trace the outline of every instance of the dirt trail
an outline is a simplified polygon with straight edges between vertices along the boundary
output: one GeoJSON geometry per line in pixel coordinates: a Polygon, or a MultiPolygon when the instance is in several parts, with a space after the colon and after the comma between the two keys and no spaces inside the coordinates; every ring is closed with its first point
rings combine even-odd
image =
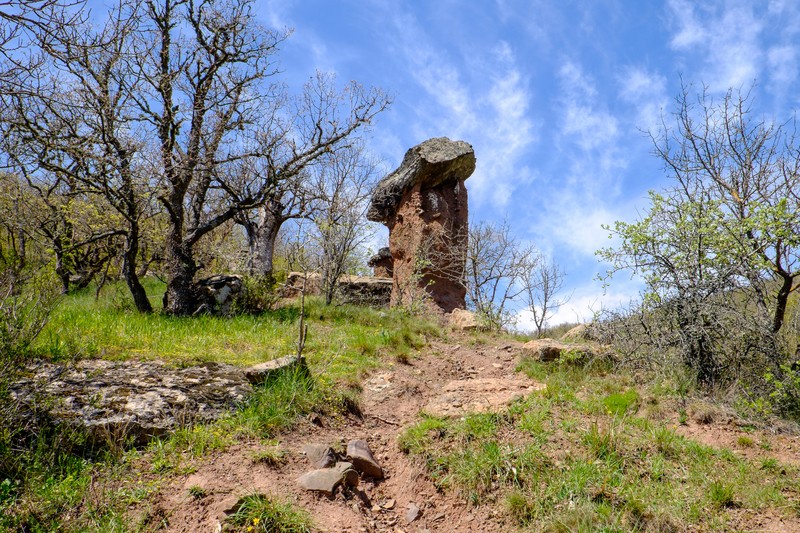
{"type": "MultiPolygon", "coordinates": [[[[434,340],[409,364],[394,363],[374,373],[364,382],[361,404],[363,417],[348,416],[344,419],[303,420],[290,431],[279,437],[280,448],[287,453],[287,461],[278,467],[252,461],[252,454],[259,449],[257,444],[235,446],[199,461],[195,473],[179,477],[162,488],[151,511],[167,520],[165,531],[188,533],[216,531],[222,513],[243,495],[257,493],[287,498],[311,513],[317,527],[326,532],[371,532],[375,531],[416,532],[499,532],[515,529],[506,520],[499,505],[474,507],[460,494],[439,492],[422,467],[398,449],[397,438],[404,428],[418,420],[418,413],[430,400],[440,394],[445,384],[456,379],[494,378],[520,378],[514,371],[522,343],[487,338],[486,344],[474,344],[474,338],[452,334],[449,344],[434,340]],[[386,473],[386,479],[379,482],[362,481],[358,491],[339,492],[332,498],[302,491],[295,479],[312,468],[301,452],[305,444],[325,442],[341,452],[352,438],[366,440],[386,473]],[[406,517],[407,510],[412,504],[421,510],[420,517],[410,523],[406,517]],[[198,499],[191,497],[190,487],[201,486],[206,495],[198,499]]],[[[728,422],[720,420],[706,425],[694,423],[677,429],[680,433],[715,447],[726,446],[749,458],[772,457],[787,463],[800,463],[800,440],[795,436],[777,436],[751,430],[746,433],[728,422]],[[755,442],[755,446],[742,446],[748,442],[737,438],[745,434],[755,442]],[[775,445],[770,450],[757,444],[768,439],[775,445]]],[[[760,512],[761,516],[741,516],[741,522],[760,531],[782,531],[786,524],[760,512]]]]}
{"type": "Polygon", "coordinates": [[[311,513],[317,526],[328,532],[415,531],[507,531],[503,517],[489,507],[473,507],[456,494],[442,494],[426,476],[424,470],[398,448],[397,437],[405,427],[418,420],[418,413],[449,381],[459,379],[516,377],[514,370],[521,344],[514,342],[469,346],[470,338],[465,337],[456,339],[460,344],[431,343],[408,364],[394,363],[376,372],[364,383],[361,404],[363,418],[349,416],[344,420],[323,419],[321,427],[310,420],[303,420],[290,432],[279,436],[280,447],[287,453],[287,461],[278,467],[253,462],[252,454],[259,449],[256,444],[235,446],[198,462],[196,472],[179,478],[162,488],[157,498],[155,513],[167,519],[167,532],[214,532],[224,510],[241,496],[255,492],[288,498],[311,513]],[[296,479],[311,468],[302,453],[303,446],[313,442],[326,443],[341,451],[351,439],[366,439],[386,474],[386,479],[380,482],[362,481],[358,490],[345,495],[340,490],[334,498],[305,492],[297,486],[296,479]],[[411,504],[422,510],[419,518],[409,523],[405,515],[411,504]],[[199,499],[193,498],[189,489],[194,486],[202,487],[207,495],[199,499]]]}

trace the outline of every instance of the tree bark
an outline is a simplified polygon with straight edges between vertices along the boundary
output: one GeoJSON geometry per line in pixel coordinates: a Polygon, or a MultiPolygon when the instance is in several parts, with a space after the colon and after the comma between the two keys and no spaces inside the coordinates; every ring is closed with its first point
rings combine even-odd
{"type": "Polygon", "coordinates": [[[250,275],[267,278],[271,278],[274,273],[274,251],[281,225],[284,221],[282,217],[276,214],[265,206],[261,206],[258,210],[258,222],[249,222],[243,225],[247,234],[249,251],[248,268],[250,275]]]}
{"type": "Polygon", "coordinates": [[[133,298],[136,309],[140,312],[148,313],[152,312],[152,305],[147,297],[146,292],[140,281],[136,268],[139,249],[139,226],[137,220],[131,220],[129,230],[125,243],[122,272],[124,278],[133,298]]]}

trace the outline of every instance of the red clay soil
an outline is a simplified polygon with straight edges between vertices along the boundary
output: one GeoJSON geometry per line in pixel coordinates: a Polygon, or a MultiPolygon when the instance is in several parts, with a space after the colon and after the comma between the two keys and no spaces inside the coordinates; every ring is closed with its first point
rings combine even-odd
{"type": "MultiPolygon", "coordinates": [[[[223,512],[244,495],[255,493],[282,497],[309,511],[318,529],[330,532],[363,532],[384,531],[407,532],[498,532],[516,529],[497,505],[474,506],[457,493],[440,493],[426,474],[423,466],[399,450],[396,439],[404,428],[417,421],[419,412],[430,399],[440,394],[444,384],[454,379],[520,377],[513,371],[522,347],[520,343],[501,340],[488,340],[489,344],[473,344],[472,338],[453,335],[458,345],[433,342],[408,364],[395,363],[375,373],[364,383],[361,405],[363,417],[350,416],[344,419],[311,417],[278,438],[280,447],[287,453],[287,459],[282,465],[272,466],[253,461],[252,456],[259,448],[258,444],[238,445],[198,461],[194,473],[178,477],[162,487],[150,511],[152,515],[163,517],[167,525],[161,531],[191,533],[216,531],[223,512]],[[358,489],[328,497],[306,492],[297,485],[296,478],[313,468],[302,454],[303,446],[310,443],[326,443],[341,452],[352,438],[366,440],[386,473],[386,479],[379,482],[362,481],[358,489]],[[407,520],[409,506],[417,506],[422,512],[412,523],[407,520]],[[198,499],[190,495],[190,486],[205,490],[205,496],[198,499]]],[[[688,426],[676,425],[678,433],[715,447],[727,447],[746,457],[774,457],[783,463],[800,463],[800,441],[797,436],[772,434],[744,429],[724,420],[716,420],[706,425],[691,421],[688,426]],[[742,445],[741,435],[746,435],[755,442],[753,446],[742,445]],[[762,442],[771,442],[769,451],[758,445],[762,442]]],[[[749,531],[800,531],[800,519],[792,523],[766,509],[756,512],[738,509],[734,521],[749,531]]]]}

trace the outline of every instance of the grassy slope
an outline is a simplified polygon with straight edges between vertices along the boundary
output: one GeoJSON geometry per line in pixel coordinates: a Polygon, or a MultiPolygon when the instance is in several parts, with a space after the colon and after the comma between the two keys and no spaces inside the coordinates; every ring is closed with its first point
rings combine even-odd
{"type": "MultiPolygon", "coordinates": [[[[90,461],[77,456],[83,438],[58,427],[29,439],[22,454],[1,445],[8,440],[0,438],[0,454],[18,473],[7,480],[0,479],[0,530],[52,531],[60,528],[66,531],[131,531],[145,525],[128,524],[124,513],[126,506],[143,501],[157,489],[157,482],[148,481],[135,470],[145,467],[158,474],[190,472],[192,460],[214,450],[222,449],[240,439],[267,439],[305,413],[312,411],[334,415],[354,407],[362,376],[386,359],[404,359],[411,351],[425,344],[425,336],[438,335],[438,326],[398,312],[348,306],[325,306],[317,299],[308,299],[306,309],[309,330],[304,353],[313,376],[287,375],[255,393],[248,403],[227,418],[210,425],[178,430],[172,437],[153,442],[147,450],[127,452],[118,447],[90,461]]],[[[175,318],[159,314],[140,315],[125,305],[121,289],[112,287],[96,301],[92,292],[69,296],[60,303],[33,349],[46,359],[66,361],[76,358],[133,359],[160,359],[181,367],[203,361],[218,361],[241,365],[253,364],[295,352],[300,310],[296,304],[255,316],[175,318]]],[[[152,301],[159,301],[164,287],[152,282],[147,288],[152,301]]]]}
{"type": "MultiPolygon", "coordinates": [[[[786,516],[796,513],[800,491],[798,469],[772,460],[753,462],[738,458],[726,450],[715,450],[680,437],[662,421],[664,408],[678,393],[660,384],[643,384],[608,368],[587,369],[568,364],[547,366],[524,360],[519,370],[548,385],[547,392],[521,401],[500,415],[474,415],[461,420],[422,419],[404,433],[400,446],[421,459],[443,490],[455,491],[474,504],[497,506],[525,531],[609,531],[730,530],[738,513],[769,511],[786,516]]],[[[0,487],[0,529],[26,526],[28,531],[136,531],[154,524],[131,524],[125,510],[129,504],[141,506],[158,487],[158,476],[192,472],[192,460],[242,439],[269,439],[303,413],[313,410],[335,414],[351,408],[365,372],[392,359],[403,359],[425,344],[425,337],[437,334],[437,327],[402,314],[345,306],[328,308],[311,299],[307,309],[310,327],[306,352],[314,379],[289,375],[255,395],[248,404],[228,418],[212,425],[180,430],[170,438],[154,442],[146,451],[118,451],[90,462],[75,456],[68,445],[59,454],[53,443],[70,441],[66,436],[42,438],[30,448],[24,478],[0,487]]],[[[208,359],[249,365],[294,351],[299,311],[293,306],[271,313],[227,319],[206,317],[178,319],[155,314],[144,317],[125,309],[112,294],[96,302],[90,293],[67,298],[59,308],[35,348],[43,355],[57,359],[84,357],[163,359],[181,366],[208,359]]],[[[286,521],[306,519],[281,507],[282,502],[253,502],[253,511],[237,518],[242,526],[263,525],[279,514],[286,521]]],[[[160,297],[158,286],[150,286],[154,302],[160,297]]]]}
{"type": "Polygon", "coordinates": [[[748,461],[725,449],[716,450],[679,436],[664,419],[668,394],[663,387],[637,385],[631,377],[604,369],[589,370],[568,364],[544,365],[528,359],[522,361],[519,370],[548,385],[545,394],[533,395],[500,414],[471,415],[459,421],[424,417],[401,436],[400,448],[421,458],[438,484],[445,490],[454,490],[476,504],[501,505],[519,527],[529,531],[733,531],[740,527],[737,516],[771,509],[777,514],[796,518],[800,504],[800,469],[771,460],[748,461]]]}

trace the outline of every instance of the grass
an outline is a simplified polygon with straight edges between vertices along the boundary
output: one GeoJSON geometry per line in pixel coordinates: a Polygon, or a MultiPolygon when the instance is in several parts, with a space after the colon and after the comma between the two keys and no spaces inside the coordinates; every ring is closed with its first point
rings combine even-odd
{"type": "MultiPolygon", "coordinates": [[[[682,437],[662,417],[649,418],[640,395],[630,376],[605,368],[583,368],[572,363],[547,365],[524,359],[518,369],[547,384],[547,390],[532,395],[497,414],[468,416],[461,420],[424,417],[400,434],[399,445],[404,452],[419,457],[438,486],[478,505],[500,502],[507,518],[527,531],[726,531],[739,529],[737,508],[754,515],[766,509],[792,516],[800,493],[799,467],[781,464],[776,459],[746,460],[725,449],[717,450],[682,437]]],[[[666,404],[670,400],[664,391],[647,402],[666,404]]],[[[680,401],[673,400],[674,413],[680,401]]]]}
{"type": "MultiPolygon", "coordinates": [[[[440,335],[438,326],[397,311],[381,310],[346,305],[326,306],[318,299],[309,298],[306,303],[306,317],[309,327],[304,354],[311,372],[285,372],[264,387],[259,387],[241,407],[217,422],[178,429],[171,436],[151,442],[145,450],[125,452],[124,447],[115,447],[113,454],[86,453],[81,437],[58,427],[39,427],[24,444],[16,432],[13,446],[24,445],[25,453],[12,452],[0,427],[0,530],[49,531],[130,531],[148,527],[161,518],[145,514],[140,524],[131,523],[127,510],[130,505],[146,508],[147,499],[158,490],[159,483],[171,476],[193,473],[199,460],[242,440],[263,440],[266,447],[253,460],[278,465],[283,455],[268,440],[307,413],[339,417],[359,410],[357,398],[361,379],[371,369],[393,361],[408,361],[430,336],[440,335]],[[102,489],[96,480],[104,480],[102,489]]],[[[244,315],[227,318],[206,316],[176,318],[157,313],[142,315],[132,310],[122,286],[112,286],[103,290],[98,301],[90,290],[63,298],[33,348],[35,355],[55,362],[84,358],[159,360],[181,367],[209,360],[247,366],[294,352],[300,311],[293,305],[255,315],[244,315]]],[[[271,517],[291,525],[286,531],[305,531],[311,527],[306,517],[284,502],[254,496],[246,511],[251,522],[241,527],[256,526],[251,519],[257,519],[263,531],[284,531],[271,517]]],[[[151,301],[160,301],[164,289],[162,284],[148,279],[146,286],[151,301]]],[[[188,496],[202,499],[202,487],[191,487],[188,496]]]]}
{"type": "Polygon", "coordinates": [[[234,531],[274,533],[310,533],[313,529],[314,525],[308,513],[287,501],[258,494],[253,494],[244,498],[241,502],[239,509],[227,519],[228,523],[234,527],[234,531]]]}

